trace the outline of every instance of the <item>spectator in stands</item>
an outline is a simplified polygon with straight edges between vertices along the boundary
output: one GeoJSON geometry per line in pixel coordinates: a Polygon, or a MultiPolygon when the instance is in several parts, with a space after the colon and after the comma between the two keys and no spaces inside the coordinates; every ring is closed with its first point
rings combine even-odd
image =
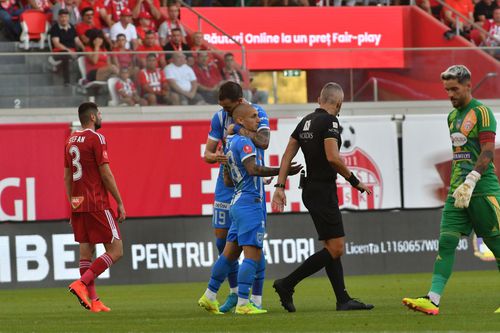
{"type": "Polygon", "coordinates": [[[121,11],[120,21],[114,24],[111,28],[110,33],[110,37],[113,43],[115,43],[117,38],[118,34],[125,34],[127,41],[126,45],[126,49],[137,49],[138,45],[137,38],[137,34],[135,26],[132,23],[132,14],[130,9],[126,8],[121,11]]]}
{"type": "Polygon", "coordinates": [[[207,52],[201,52],[195,56],[196,60],[196,63],[193,68],[195,74],[197,79],[198,85],[198,90],[199,94],[203,97],[206,102],[210,104],[218,104],[218,91],[220,87],[224,82],[221,75],[219,70],[215,64],[209,62],[209,57],[207,52]]]}
{"type": "Polygon", "coordinates": [[[486,20],[493,19],[493,12],[498,6],[497,2],[492,0],[481,0],[475,4],[474,9],[474,20],[477,22],[485,22],[486,20]]]}
{"type": "Polygon", "coordinates": [[[112,76],[116,76],[119,72],[118,67],[110,63],[110,60],[106,52],[110,48],[105,39],[102,30],[90,30],[89,39],[90,37],[89,46],[85,47],[84,52],[93,52],[86,55],[85,61],[88,81],[105,81],[112,76]]]}
{"type": "Polygon", "coordinates": [[[109,29],[114,23],[111,18],[107,11],[106,6],[104,3],[104,0],[81,0],[79,8],[82,12],[83,17],[83,10],[89,7],[93,9],[93,19],[94,27],[98,29],[109,29]]]}
{"type": "Polygon", "coordinates": [[[474,6],[471,0],[444,0],[449,6],[462,15],[467,18],[467,21],[462,18],[456,14],[446,7],[443,8],[444,14],[444,20],[447,25],[451,27],[453,32],[457,27],[457,23],[461,35],[468,36],[471,29],[471,24],[469,21],[473,22],[473,16],[474,6]]]}
{"type": "Polygon", "coordinates": [[[146,68],[146,55],[154,54],[157,58],[160,68],[164,68],[166,65],[165,59],[161,53],[156,53],[163,51],[161,47],[156,43],[155,32],[151,30],[147,32],[142,44],[137,49],[137,51],[144,52],[149,52],[147,53],[137,54],[138,64],[140,68],[146,68]]]}
{"type": "Polygon", "coordinates": [[[89,39],[86,33],[90,30],[92,29],[96,29],[96,28],[94,24],[94,10],[90,7],[85,7],[81,12],[82,18],[82,22],[76,25],[76,31],[78,36],[82,42],[86,45],[88,45],[89,41],[89,39]]]}
{"type": "Polygon", "coordinates": [[[181,105],[197,105],[206,104],[202,96],[197,93],[198,85],[193,69],[186,64],[186,56],[181,52],[175,52],[172,57],[172,62],[165,67],[165,75],[173,91],[179,94],[181,105]]]}
{"type": "Polygon", "coordinates": [[[51,11],[52,3],[48,0],[28,0],[29,8],[35,10],[39,10],[45,13],[50,13],[51,11]]]}
{"type": "Polygon", "coordinates": [[[168,104],[179,105],[179,95],[170,91],[169,83],[165,76],[164,72],[158,68],[158,62],[155,54],[151,54],[147,56],[146,67],[139,72],[138,77],[138,81],[141,89],[142,95],[147,101],[149,105],[168,104]]]}
{"type": "MultiPolygon", "coordinates": [[[[209,48],[204,44],[203,43],[203,36],[202,32],[197,31],[199,32],[194,32],[191,37],[191,39],[190,50],[194,52],[192,53],[194,57],[193,62],[194,60],[193,64],[190,64],[188,60],[188,66],[189,64],[192,68],[196,61],[196,57],[199,51],[209,51],[209,48]]],[[[208,59],[209,63],[213,63],[216,64],[217,62],[212,53],[207,53],[208,55],[208,59]]]]}
{"type": "Polygon", "coordinates": [[[50,29],[49,33],[51,40],[53,52],[62,53],[54,56],[54,60],[60,60],[64,83],[66,85],[70,85],[70,73],[69,66],[71,58],[76,58],[76,49],[84,50],[84,46],[77,36],[75,28],[69,23],[70,17],[70,12],[66,9],[60,9],[58,13],[58,21],[50,29]]]}
{"type": "MultiPolygon", "coordinates": [[[[500,7],[496,7],[493,13],[493,19],[486,20],[483,26],[483,29],[490,33],[487,35],[481,32],[481,37],[482,41],[481,45],[489,47],[500,47],[500,7]]],[[[499,60],[500,60],[500,50],[488,50],[487,52],[499,60]]]]}
{"type": "Polygon", "coordinates": [[[138,38],[139,43],[143,43],[142,42],[146,37],[146,32],[151,31],[155,32],[155,43],[159,45],[159,40],[158,35],[155,31],[155,25],[152,23],[151,16],[148,12],[142,12],[139,16],[139,23],[136,27],[138,38]]]}
{"type": "Polygon", "coordinates": [[[54,24],[58,21],[58,14],[61,9],[66,9],[69,13],[69,23],[74,26],[75,26],[79,23],[80,23],[82,18],[79,10],[77,5],[75,4],[75,0],[65,0],[61,1],[57,1],[52,8],[52,20],[54,24]]]}
{"type": "Polygon", "coordinates": [[[168,16],[164,22],[160,26],[158,31],[160,39],[160,45],[165,46],[171,39],[172,31],[175,29],[179,29],[181,33],[182,41],[184,43],[186,43],[187,34],[183,26],[180,21],[179,17],[180,13],[179,5],[175,3],[168,4],[168,16]]]}
{"type": "Polygon", "coordinates": [[[147,12],[151,15],[154,20],[159,21],[162,17],[160,10],[160,0],[129,0],[129,6],[132,10],[132,15],[135,21],[138,19],[141,13],[147,12]]]}
{"type": "MultiPolygon", "coordinates": [[[[186,44],[182,42],[182,33],[180,29],[176,28],[175,28],[171,30],[171,36],[170,41],[166,44],[164,45],[163,50],[166,51],[188,51],[190,47],[186,44]]],[[[172,53],[167,53],[166,52],[165,57],[167,61],[168,62],[172,56],[172,53]]]]}
{"type": "Polygon", "coordinates": [[[130,50],[126,49],[126,44],[127,42],[125,34],[120,34],[117,36],[117,40],[113,49],[113,52],[119,52],[121,53],[116,53],[111,56],[111,63],[118,68],[128,68],[128,74],[134,78],[138,71],[138,68],[134,64],[134,57],[130,50]]]}
{"type": "Polygon", "coordinates": [[[13,41],[18,41],[21,33],[21,26],[19,21],[19,17],[22,13],[24,11],[21,6],[17,0],[0,0],[0,22],[2,22],[4,34],[7,39],[13,41]]]}
{"type": "Polygon", "coordinates": [[[243,89],[244,98],[252,103],[259,104],[268,104],[268,92],[266,91],[260,90],[253,88],[244,80],[242,72],[238,69],[232,53],[226,53],[224,56],[224,66],[221,71],[222,76],[223,80],[235,82],[241,85],[243,89]]]}
{"type": "Polygon", "coordinates": [[[116,83],[115,88],[120,99],[120,103],[125,103],[130,106],[137,104],[139,104],[143,106],[148,105],[147,101],[139,96],[136,89],[135,85],[130,78],[129,68],[125,67],[120,69],[119,79],[116,83]]]}
{"type": "Polygon", "coordinates": [[[119,21],[120,19],[121,13],[125,8],[130,9],[129,6],[129,0],[105,0],[105,3],[107,11],[110,16],[111,20],[115,23],[119,21]]]}

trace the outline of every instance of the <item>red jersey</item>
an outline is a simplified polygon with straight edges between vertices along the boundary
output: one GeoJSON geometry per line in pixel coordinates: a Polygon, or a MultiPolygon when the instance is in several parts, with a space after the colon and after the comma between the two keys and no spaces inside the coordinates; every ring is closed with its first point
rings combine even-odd
{"type": "Polygon", "coordinates": [[[105,8],[106,6],[107,12],[107,13],[111,15],[111,17],[114,22],[118,22],[120,18],[120,15],[123,9],[129,7],[129,0],[105,0],[104,3],[105,8]]]}
{"type": "Polygon", "coordinates": [[[136,92],[136,88],[134,83],[130,78],[126,80],[128,81],[122,81],[124,80],[120,79],[116,82],[115,88],[117,91],[122,93],[129,97],[133,96],[136,92]]]}
{"type": "Polygon", "coordinates": [[[102,211],[110,208],[108,193],[101,178],[99,170],[99,166],[109,162],[106,141],[104,136],[90,129],[87,129],[79,131],[75,131],[66,142],[65,153],[64,166],[72,171],[72,187],[71,200],[72,212],[87,212],[102,211]]]}
{"type": "Polygon", "coordinates": [[[85,35],[86,32],[91,29],[92,29],[96,28],[92,25],[87,24],[83,22],[79,23],[78,23],[75,27],[78,37],[79,36],[85,35]]]}
{"type": "Polygon", "coordinates": [[[140,87],[148,86],[152,88],[156,92],[161,92],[163,83],[167,81],[165,74],[163,71],[157,68],[155,71],[148,71],[147,69],[143,69],[139,72],[138,76],[138,80],[140,87]]]}
{"type": "Polygon", "coordinates": [[[94,24],[95,28],[100,29],[102,29],[103,25],[104,25],[101,19],[100,12],[101,9],[106,9],[104,3],[104,1],[100,0],[96,0],[92,2],[91,1],[93,0],[83,0],[80,4],[79,9],[81,12],[84,8],[88,7],[93,8],[94,12],[94,18],[93,16],[94,24]]]}
{"type": "MultiPolygon", "coordinates": [[[[86,70],[88,74],[91,70],[96,70],[103,67],[106,67],[108,63],[107,61],[108,57],[105,49],[101,48],[97,53],[98,53],[98,60],[96,64],[93,64],[87,56],[85,59],[86,70]]],[[[88,46],[83,50],[86,52],[95,52],[93,48],[92,48],[88,46]]]]}
{"type": "Polygon", "coordinates": [[[212,88],[222,81],[222,77],[216,65],[210,64],[205,68],[200,67],[197,63],[193,67],[197,80],[200,84],[209,88],[212,88]]]}
{"type": "Polygon", "coordinates": [[[145,52],[150,52],[148,53],[136,54],[137,58],[142,59],[147,59],[145,58],[149,55],[147,54],[153,53],[155,54],[157,59],[161,56],[156,52],[163,52],[163,49],[158,45],[156,44],[150,47],[149,47],[145,45],[140,45],[137,49],[136,51],[145,52]]]}

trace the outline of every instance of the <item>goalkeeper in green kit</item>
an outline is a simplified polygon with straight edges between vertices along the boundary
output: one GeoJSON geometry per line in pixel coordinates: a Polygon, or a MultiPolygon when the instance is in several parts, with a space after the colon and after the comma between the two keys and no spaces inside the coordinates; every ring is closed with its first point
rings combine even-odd
{"type": "MultiPolygon", "coordinates": [[[[500,185],[495,172],[494,160],[495,144],[496,121],[491,110],[471,96],[471,73],[464,65],[453,65],[441,74],[441,80],[454,108],[448,115],[448,124],[453,150],[453,158],[449,193],[445,203],[440,226],[439,249],[434,268],[431,288],[427,295],[419,298],[404,298],[402,303],[411,309],[431,315],[438,315],[441,296],[452,271],[456,249],[461,236],[469,236],[473,229],[478,237],[482,237],[485,243],[495,256],[497,265],[500,271],[500,185]]],[[[500,314],[500,307],[494,312],[500,314]]]]}

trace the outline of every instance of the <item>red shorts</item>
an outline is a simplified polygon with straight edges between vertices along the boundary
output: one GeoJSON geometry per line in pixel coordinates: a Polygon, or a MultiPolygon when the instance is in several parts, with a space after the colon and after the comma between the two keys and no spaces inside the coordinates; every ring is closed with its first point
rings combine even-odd
{"type": "Polygon", "coordinates": [[[73,212],[71,216],[71,223],[74,233],[76,242],[81,243],[90,243],[94,244],[103,243],[111,243],[115,239],[121,239],[120,231],[113,212],[110,208],[109,210],[90,212],[73,212]]]}

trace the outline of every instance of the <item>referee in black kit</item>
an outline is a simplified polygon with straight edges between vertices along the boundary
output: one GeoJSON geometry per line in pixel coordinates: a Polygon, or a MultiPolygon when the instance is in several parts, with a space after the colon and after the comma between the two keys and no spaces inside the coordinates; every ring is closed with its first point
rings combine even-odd
{"type": "Polygon", "coordinates": [[[305,157],[307,176],[301,183],[303,188],[302,199],[310,213],[319,236],[319,240],[323,241],[325,247],[311,256],[286,278],[275,280],[273,287],[278,294],[282,305],[287,311],[292,312],[296,311],[293,301],[294,288],[300,281],[324,268],[332,285],[337,299],[336,310],[371,310],[374,306],[370,304],[365,304],[349,296],[345,288],[342,264],[340,258],[344,251],[345,235],[338,203],[336,181],[337,173],[344,177],[357,190],[371,194],[370,189],[355,176],[345,165],[339,154],[339,150],[341,146],[340,127],[337,117],[340,111],[344,96],[341,86],[336,83],[327,83],[322,90],[318,102],[320,107],[302,119],[292,134],[287,147],[281,161],[279,176],[272,202],[273,208],[282,212],[286,203],[286,198],[284,190],[290,164],[300,147],[305,157]]]}

